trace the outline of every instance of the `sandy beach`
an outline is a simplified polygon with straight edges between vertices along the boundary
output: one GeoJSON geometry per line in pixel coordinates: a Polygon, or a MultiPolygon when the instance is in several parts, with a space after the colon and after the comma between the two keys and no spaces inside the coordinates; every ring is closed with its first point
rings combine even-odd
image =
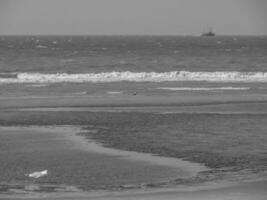
{"type": "Polygon", "coordinates": [[[53,194],[32,194],[8,195],[1,195],[0,199],[7,200],[25,199],[42,200],[60,200],[64,199],[73,200],[75,199],[80,200],[89,200],[93,199],[106,200],[110,199],[115,200],[119,200],[123,199],[128,200],[148,200],[152,199],[181,200],[232,200],[265,200],[267,195],[266,188],[266,181],[256,181],[258,182],[247,183],[232,185],[215,189],[198,189],[195,191],[179,191],[179,189],[166,189],[147,191],[143,191],[117,192],[106,192],[86,193],[78,192],[65,194],[67,193],[59,194],[61,193],[53,194]]]}
{"type": "Polygon", "coordinates": [[[264,164],[260,155],[266,148],[263,142],[265,138],[262,134],[252,140],[250,135],[243,135],[243,140],[248,142],[232,148],[230,153],[228,148],[215,151],[215,146],[222,143],[234,145],[235,136],[223,136],[220,140],[206,135],[193,135],[203,142],[205,137],[209,137],[210,142],[195,145],[188,153],[181,144],[185,143],[190,146],[193,138],[189,135],[180,136],[182,143],[177,143],[178,153],[174,154],[176,150],[169,140],[163,139],[158,140],[174,148],[172,153],[154,143],[148,143],[156,135],[143,135],[143,142],[136,134],[139,130],[146,131],[159,122],[162,127],[169,126],[166,133],[168,137],[172,138],[170,130],[180,119],[188,120],[191,112],[200,114],[215,113],[221,112],[221,117],[235,116],[236,120],[242,113],[252,117],[260,111],[265,117],[265,96],[246,96],[238,95],[221,98],[217,96],[194,96],[166,98],[162,96],[154,97],[121,95],[101,97],[86,96],[78,97],[66,96],[62,98],[53,96],[17,97],[0,97],[2,111],[0,115],[2,145],[1,162],[6,164],[2,170],[2,178],[0,199],[104,199],[179,199],[183,200],[206,199],[215,199],[222,200],[229,199],[262,200],[267,197],[264,164]],[[46,168],[52,171],[49,176],[34,182],[24,177],[24,173],[46,168]],[[124,137],[125,130],[134,128],[133,137],[124,137]],[[206,147],[212,150],[214,154],[202,153],[206,147]],[[242,153],[249,153],[248,145],[250,149],[256,148],[249,155],[244,157],[242,153]],[[162,157],[158,158],[150,157],[153,153],[162,157]],[[189,161],[179,163],[179,157],[189,161]],[[148,118],[151,124],[142,125],[148,118]],[[19,166],[10,168],[16,162],[21,164],[19,166]],[[243,165],[249,166],[251,162],[251,168],[244,169],[243,165]],[[231,153],[235,152],[235,156],[231,158],[231,153]],[[168,154],[177,158],[169,158],[168,154]],[[199,155],[198,159],[192,155],[199,155]],[[109,136],[105,130],[109,130],[109,136]],[[219,155],[220,159],[214,159],[219,155]],[[86,170],[86,176],[82,175],[86,170]],[[78,129],[84,127],[82,131],[78,129]],[[8,153],[9,157],[4,156],[8,153]],[[4,146],[8,144],[12,146],[4,146]]]}

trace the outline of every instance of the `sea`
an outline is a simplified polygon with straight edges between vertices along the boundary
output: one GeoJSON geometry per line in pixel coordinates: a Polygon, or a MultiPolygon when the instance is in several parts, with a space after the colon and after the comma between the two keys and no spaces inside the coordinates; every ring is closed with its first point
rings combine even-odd
{"type": "Polygon", "coordinates": [[[254,169],[260,171],[266,168],[267,70],[267,36],[221,36],[211,37],[189,36],[0,36],[0,125],[1,136],[0,145],[0,176],[1,189],[5,192],[13,190],[20,183],[23,191],[40,191],[40,189],[27,189],[29,181],[25,174],[40,170],[48,169],[48,177],[41,179],[40,183],[59,185],[79,185],[91,189],[100,188],[104,189],[119,185],[152,183],[162,179],[173,177],[176,171],[146,164],[129,162],[107,155],[92,154],[88,160],[88,151],[71,142],[63,136],[67,129],[55,135],[48,131],[27,125],[91,125],[94,129],[105,130],[109,128],[119,135],[103,131],[103,135],[95,135],[93,139],[110,147],[125,150],[171,156],[180,155],[179,145],[187,144],[182,154],[185,158],[214,168],[231,166],[237,169],[254,169]],[[16,125],[12,129],[5,127],[8,125],[16,125]],[[200,152],[192,147],[200,148],[200,152]],[[129,134],[125,136],[122,131],[129,134]],[[185,140],[180,143],[181,138],[185,140]]]}
{"type": "Polygon", "coordinates": [[[24,84],[30,87],[44,87],[52,84],[67,83],[78,84],[85,83],[89,85],[101,83],[102,87],[91,89],[95,91],[75,91],[79,92],[95,92],[99,89],[103,89],[103,85],[114,86],[108,91],[114,94],[128,90],[135,92],[155,93],[164,91],[173,92],[189,91],[193,92],[200,91],[217,91],[224,92],[235,91],[256,90],[265,94],[267,78],[267,36],[228,36],[206,37],[180,36],[0,36],[0,87],[16,83],[24,84]]]}

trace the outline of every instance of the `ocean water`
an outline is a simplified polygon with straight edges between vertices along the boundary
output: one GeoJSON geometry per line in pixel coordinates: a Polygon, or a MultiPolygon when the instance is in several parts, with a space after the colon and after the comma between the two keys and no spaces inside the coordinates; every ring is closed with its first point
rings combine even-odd
{"type": "MultiPolygon", "coordinates": [[[[9,87],[5,85],[21,83],[33,88],[39,88],[47,87],[51,84],[71,84],[80,84],[84,83],[89,87],[102,82],[102,86],[92,90],[102,89],[106,83],[109,93],[118,93],[122,90],[140,91],[140,88],[147,93],[154,91],[154,93],[160,92],[203,91],[218,91],[229,92],[233,91],[258,90],[262,93],[266,91],[267,73],[267,37],[242,37],[238,36],[214,37],[143,36],[0,36],[0,87],[9,87]]],[[[75,90],[76,93],[85,94],[91,91],[75,90]]]]}

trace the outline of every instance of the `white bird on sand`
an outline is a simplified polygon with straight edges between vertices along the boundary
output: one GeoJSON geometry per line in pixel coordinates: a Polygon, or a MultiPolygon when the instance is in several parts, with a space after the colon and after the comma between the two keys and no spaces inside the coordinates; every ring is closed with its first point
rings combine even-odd
{"type": "Polygon", "coordinates": [[[48,170],[43,170],[45,171],[39,171],[28,174],[27,176],[31,178],[39,178],[47,175],[48,174],[48,170]]]}

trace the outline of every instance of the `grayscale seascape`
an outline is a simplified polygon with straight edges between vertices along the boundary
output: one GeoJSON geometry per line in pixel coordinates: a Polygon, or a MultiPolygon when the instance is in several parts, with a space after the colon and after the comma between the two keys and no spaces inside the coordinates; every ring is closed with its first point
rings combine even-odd
{"type": "Polygon", "coordinates": [[[133,199],[200,200],[204,199],[263,200],[267,199],[267,36],[248,36],[216,35],[211,31],[198,36],[152,35],[90,35],[58,34],[54,35],[22,34],[0,34],[0,199],[76,199],[80,200],[91,199],[133,199]]]}
{"type": "Polygon", "coordinates": [[[1,194],[26,195],[30,192],[41,193],[91,192],[100,190],[117,191],[172,187],[201,187],[216,182],[223,184],[230,182],[265,180],[267,143],[266,132],[267,108],[266,104],[267,92],[266,82],[267,76],[263,73],[266,62],[267,37],[216,37],[216,38],[152,36],[107,37],[95,36],[82,37],[60,36],[55,37],[49,36],[28,37],[2,36],[1,41],[1,112],[0,116],[1,130],[1,164],[0,176],[1,178],[1,194]],[[30,179],[24,174],[48,168],[48,176],[37,180],[30,179]],[[176,81],[142,80],[156,76],[174,76],[167,73],[176,73],[176,81]],[[93,141],[108,148],[104,151],[90,147],[93,141]],[[182,73],[191,73],[184,80],[178,75],[182,73]],[[52,76],[47,78],[35,78],[35,76],[52,76]],[[154,160],[148,155],[157,155],[154,160]],[[172,159],[178,159],[176,163],[172,164],[172,159]],[[185,161],[189,162],[181,165],[177,163],[185,161]],[[219,72],[225,76],[215,76],[219,72]],[[64,75],[66,80],[59,80],[64,75]],[[199,82],[199,78],[206,79],[199,82]]]}

